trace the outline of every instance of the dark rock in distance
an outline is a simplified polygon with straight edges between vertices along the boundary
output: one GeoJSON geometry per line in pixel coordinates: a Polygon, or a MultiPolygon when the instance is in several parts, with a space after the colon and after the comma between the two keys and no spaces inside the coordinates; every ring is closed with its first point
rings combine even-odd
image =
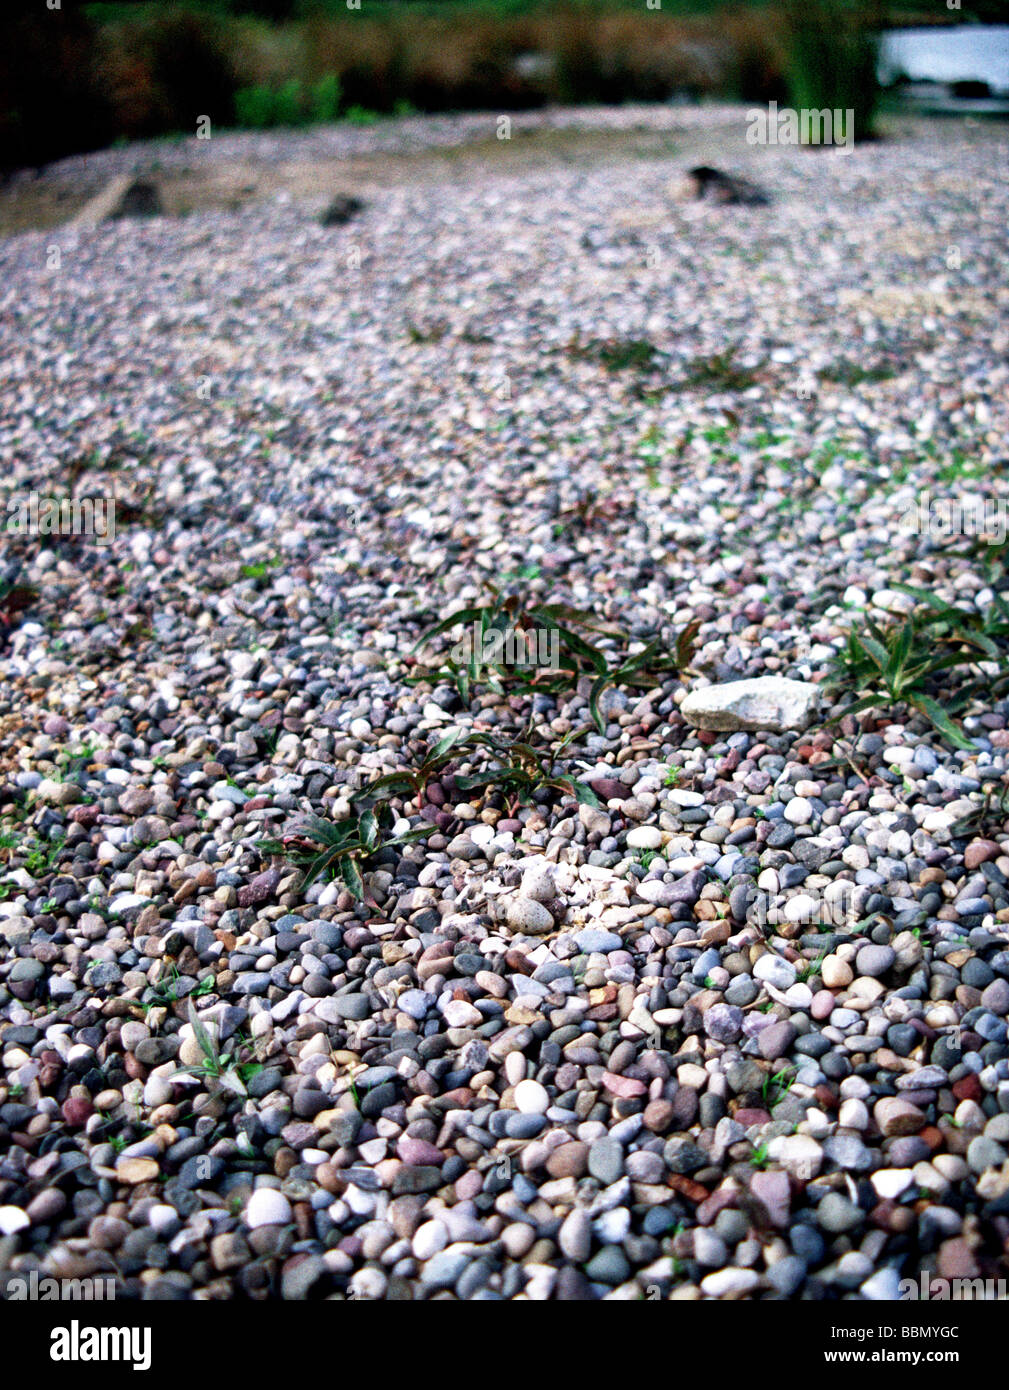
{"type": "Polygon", "coordinates": [[[344,225],[364,210],[366,205],[364,201],[352,195],[342,194],[336,194],[320,218],[321,225],[327,227],[344,225]]]}
{"type": "Polygon", "coordinates": [[[710,166],[701,165],[690,169],[688,177],[693,186],[694,197],[722,204],[767,205],[770,201],[769,196],[755,184],[710,166]]]}

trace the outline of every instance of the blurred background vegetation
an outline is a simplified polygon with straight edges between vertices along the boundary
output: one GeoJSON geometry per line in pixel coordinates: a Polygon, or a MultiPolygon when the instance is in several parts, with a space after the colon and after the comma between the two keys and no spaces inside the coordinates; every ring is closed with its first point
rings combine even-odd
{"type": "Polygon", "coordinates": [[[123,140],[173,133],[195,134],[198,116],[209,116],[215,129],[225,125],[263,128],[339,120],[366,123],[388,114],[476,109],[501,112],[552,104],[716,98],[855,108],[858,135],[869,134],[875,100],[874,38],[881,28],[898,24],[1003,20],[1006,0],[962,0],[959,11],[923,0],[661,0],[661,9],[648,9],[645,0],[361,0],[361,9],[348,9],[347,0],[229,0],[212,3],[74,3],[49,11],[41,0],[5,0],[0,25],[0,169],[10,171],[123,140]]]}

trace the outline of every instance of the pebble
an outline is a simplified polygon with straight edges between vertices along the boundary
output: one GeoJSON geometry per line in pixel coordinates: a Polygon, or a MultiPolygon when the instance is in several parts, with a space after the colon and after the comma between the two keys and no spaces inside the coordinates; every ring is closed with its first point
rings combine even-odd
{"type": "Polygon", "coordinates": [[[250,1197],[245,1210],[244,1218],[246,1225],[253,1229],[274,1225],[285,1225],[293,1219],[290,1204],[285,1196],[274,1188],[262,1187],[256,1189],[250,1197]]]}

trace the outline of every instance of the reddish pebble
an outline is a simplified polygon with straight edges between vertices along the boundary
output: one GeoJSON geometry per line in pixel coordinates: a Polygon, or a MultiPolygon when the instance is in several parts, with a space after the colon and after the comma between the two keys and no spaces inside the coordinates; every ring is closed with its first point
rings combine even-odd
{"type": "Polygon", "coordinates": [[[455,1184],[454,1189],[457,1200],[461,1201],[472,1200],[483,1190],[483,1175],[475,1169],[470,1169],[459,1178],[455,1184]]]}
{"type": "Polygon", "coordinates": [[[743,1107],[736,1111],[732,1118],[738,1123],[746,1127],[757,1124],[765,1124],[770,1122],[771,1117],[769,1113],[759,1108],[747,1108],[743,1107]]]}
{"type": "Polygon", "coordinates": [[[405,1163],[412,1166],[423,1165],[441,1166],[445,1160],[445,1154],[433,1144],[424,1140],[405,1136],[397,1142],[397,1155],[405,1163]]]}
{"type": "Polygon", "coordinates": [[[970,1073],[955,1082],[952,1087],[954,1097],[959,1101],[967,1099],[980,1102],[982,1097],[982,1088],[978,1076],[974,1073],[970,1073]]]}
{"type": "Polygon", "coordinates": [[[643,1116],[644,1127],[653,1133],[663,1134],[670,1128],[673,1118],[673,1107],[670,1101],[663,1099],[652,1100],[646,1107],[643,1116]]]}
{"type": "Polygon", "coordinates": [[[821,990],[815,994],[811,1002],[810,1011],[813,1018],[820,1021],[825,1020],[837,1005],[836,997],[828,990],[821,990]]]}
{"type": "Polygon", "coordinates": [[[90,1101],[82,1098],[70,1097],[62,1105],[61,1112],[65,1121],[71,1126],[83,1126],[94,1112],[94,1107],[90,1101]]]}
{"type": "Polygon", "coordinates": [[[736,1203],[738,1195],[737,1189],[722,1187],[704,1199],[698,1207],[696,1214],[699,1224],[706,1225],[713,1223],[720,1211],[736,1203]]]}
{"type": "Polygon", "coordinates": [[[1002,849],[995,841],[984,839],[972,841],[964,850],[964,864],[966,869],[973,870],[983,863],[998,857],[1002,849]]]}
{"type": "Polygon", "coordinates": [[[621,1098],[627,1099],[643,1095],[646,1090],[645,1084],[638,1080],[608,1072],[605,1072],[602,1077],[602,1085],[613,1094],[621,1098]]]}

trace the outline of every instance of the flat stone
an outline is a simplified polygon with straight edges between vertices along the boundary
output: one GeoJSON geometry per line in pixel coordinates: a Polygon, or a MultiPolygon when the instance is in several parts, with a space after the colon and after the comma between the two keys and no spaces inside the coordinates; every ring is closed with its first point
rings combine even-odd
{"type": "Polygon", "coordinates": [[[761,1030],[757,1035],[757,1046],[762,1056],[768,1060],[776,1060],[786,1054],[797,1036],[797,1029],[788,1020],[781,1020],[761,1030]]]}
{"type": "Polygon", "coordinates": [[[752,1291],[759,1285],[760,1277],[754,1270],[745,1268],[727,1267],[707,1275],[701,1282],[700,1288],[705,1295],[715,1298],[724,1298],[743,1295],[752,1291]]]}
{"type": "Polygon", "coordinates": [[[766,730],[777,733],[802,730],[809,724],[818,705],[820,694],[818,686],[774,676],[763,676],[689,691],[679,708],[685,720],[694,727],[722,732],[766,730]]]}
{"type": "Polygon", "coordinates": [[[876,1124],[883,1135],[887,1137],[906,1136],[916,1134],[924,1127],[926,1120],[924,1113],[909,1101],[900,1097],[883,1097],[876,1104],[873,1112],[876,1124]]]}

